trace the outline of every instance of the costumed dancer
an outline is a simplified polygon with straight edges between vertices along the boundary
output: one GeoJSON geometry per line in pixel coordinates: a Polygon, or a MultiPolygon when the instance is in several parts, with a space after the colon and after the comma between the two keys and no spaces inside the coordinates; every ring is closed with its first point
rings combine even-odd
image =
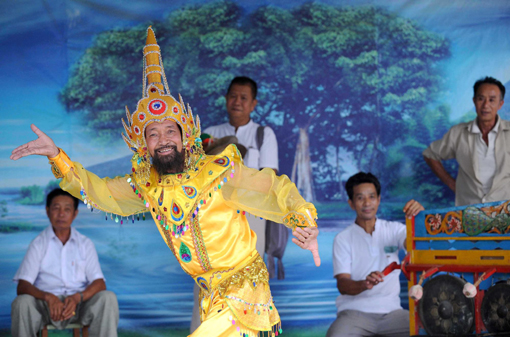
{"type": "Polygon", "coordinates": [[[277,336],[282,333],[279,315],[274,305],[268,282],[268,273],[264,262],[255,249],[257,236],[250,230],[245,213],[285,224],[294,230],[293,242],[300,247],[311,251],[316,265],[321,265],[318,250],[315,207],[300,196],[294,184],[285,176],[277,177],[272,169],[256,170],[245,167],[235,145],[228,146],[220,155],[206,156],[202,149],[199,116],[194,117],[189,106],[185,106],[180,96],[178,101],[171,96],[164,71],[160,51],[153,31],[149,26],[146,45],[144,49],[144,75],[143,96],[132,115],[127,109],[127,123],[123,123],[126,133],[123,138],[133,152],[131,173],[122,177],[102,179],[84,169],[80,163],[72,162],[62,149],[56,147],[52,140],[33,124],[32,129],[39,138],[15,149],[10,158],[14,160],[33,154],[49,156],[53,174],[62,180],[61,187],[84,201],[89,208],[96,208],[120,218],[127,217],[134,220],[134,214],[150,212],[161,235],[185,272],[192,276],[200,288],[201,325],[191,336],[257,336],[260,331],[262,335],[277,336]]]}

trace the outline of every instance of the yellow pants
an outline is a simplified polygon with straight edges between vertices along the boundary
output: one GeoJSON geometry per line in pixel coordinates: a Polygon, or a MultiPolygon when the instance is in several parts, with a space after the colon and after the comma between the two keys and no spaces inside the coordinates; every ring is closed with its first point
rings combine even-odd
{"type": "Polygon", "coordinates": [[[247,328],[239,321],[237,321],[226,303],[226,301],[219,296],[214,296],[217,297],[213,300],[212,309],[206,320],[204,320],[194,333],[189,336],[193,337],[230,336],[237,336],[235,337],[244,336],[240,333],[244,333],[251,337],[254,336],[258,336],[258,331],[247,328]]]}
{"type": "Polygon", "coordinates": [[[234,268],[225,271],[217,270],[212,270],[196,277],[194,281],[201,287],[199,304],[202,323],[190,336],[194,337],[201,336],[216,336],[257,337],[262,330],[261,336],[278,336],[281,331],[279,315],[275,307],[269,289],[267,268],[255,249],[244,261],[234,268]]]}

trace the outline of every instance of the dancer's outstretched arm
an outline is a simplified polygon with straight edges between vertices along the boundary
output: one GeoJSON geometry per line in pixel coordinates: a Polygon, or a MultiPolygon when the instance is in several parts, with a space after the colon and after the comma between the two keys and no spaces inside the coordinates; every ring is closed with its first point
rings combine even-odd
{"type": "MultiPolygon", "coordinates": [[[[239,164],[235,166],[235,173],[230,180],[225,183],[221,189],[221,193],[227,204],[236,209],[241,209],[253,215],[280,223],[292,229],[294,237],[293,242],[301,248],[311,251],[316,266],[320,266],[320,261],[317,238],[318,232],[315,220],[317,216],[316,210],[313,204],[306,202],[300,194],[294,183],[285,175],[277,176],[272,169],[256,170],[239,164]]],[[[224,156],[230,151],[237,152],[230,147],[225,150],[224,156]]]]}
{"type": "Polygon", "coordinates": [[[108,178],[100,178],[83,168],[81,164],[77,162],[72,162],[68,156],[60,149],[56,146],[52,139],[32,124],[31,128],[38,138],[20,146],[13,150],[10,159],[16,160],[29,155],[39,155],[48,157],[52,166],[52,170],[56,178],[63,178],[60,184],[61,188],[67,191],[84,202],[89,203],[95,208],[108,213],[116,214],[122,216],[127,216],[147,211],[145,205],[139,197],[134,193],[132,188],[127,181],[130,175],[116,177],[112,179],[108,178]]]}

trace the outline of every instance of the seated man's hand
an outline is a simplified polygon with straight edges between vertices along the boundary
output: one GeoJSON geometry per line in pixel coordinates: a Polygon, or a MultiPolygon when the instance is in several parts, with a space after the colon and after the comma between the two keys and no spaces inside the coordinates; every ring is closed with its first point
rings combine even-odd
{"type": "Polygon", "coordinates": [[[61,318],[62,312],[64,308],[64,303],[56,296],[50,293],[45,293],[45,295],[44,299],[47,303],[49,308],[50,316],[53,321],[61,321],[61,318]]]}
{"type": "Polygon", "coordinates": [[[424,207],[418,202],[414,200],[411,200],[407,202],[403,209],[403,211],[406,215],[406,217],[410,219],[414,216],[416,216],[419,212],[424,210],[424,207]]]}
{"type": "Polygon", "coordinates": [[[367,289],[372,289],[373,287],[374,286],[384,281],[384,275],[382,272],[378,271],[373,271],[375,272],[371,272],[366,278],[366,281],[365,279],[367,289]]]}
{"type": "Polygon", "coordinates": [[[72,317],[76,314],[75,310],[80,301],[80,297],[81,298],[79,293],[75,293],[74,295],[69,296],[64,299],[64,309],[61,316],[61,320],[66,320],[72,317]]]}
{"type": "Polygon", "coordinates": [[[313,256],[315,264],[318,268],[321,262],[318,250],[318,245],[317,238],[319,231],[317,228],[312,228],[308,227],[304,228],[296,227],[292,233],[295,237],[291,241],[303,249],[310,250],[313,256]]]}

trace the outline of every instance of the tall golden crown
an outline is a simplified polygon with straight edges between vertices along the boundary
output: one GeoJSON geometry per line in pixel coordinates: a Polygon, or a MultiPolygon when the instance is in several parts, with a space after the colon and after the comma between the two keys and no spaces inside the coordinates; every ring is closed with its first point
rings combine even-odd
{"type": "Polygon", "coordinates": [[[134,171],[146,181],[150,174],[150,160],[145,139],[145,127],[154,122],[162,122],[166,120],[171,120],[177,123],[181,128],[183,147],[185,151],[185,171],[194,168],[197,162],[204,154],[200,137],[201,130],[198,116],[193,117],[192,111],[189,105],[185,106],[179,94],[179,102],[171,95],[164,70],[160,49],[155,37],[154,32],[150,26],[147,30],[147,37],[146,44],[143,50],[143,98],[138,101],[137,110],[131,115],[126,106],[127,123],[122,120],[126,135],[121,135],[128,146],[134,153],[132,161],[134,171]]]}

